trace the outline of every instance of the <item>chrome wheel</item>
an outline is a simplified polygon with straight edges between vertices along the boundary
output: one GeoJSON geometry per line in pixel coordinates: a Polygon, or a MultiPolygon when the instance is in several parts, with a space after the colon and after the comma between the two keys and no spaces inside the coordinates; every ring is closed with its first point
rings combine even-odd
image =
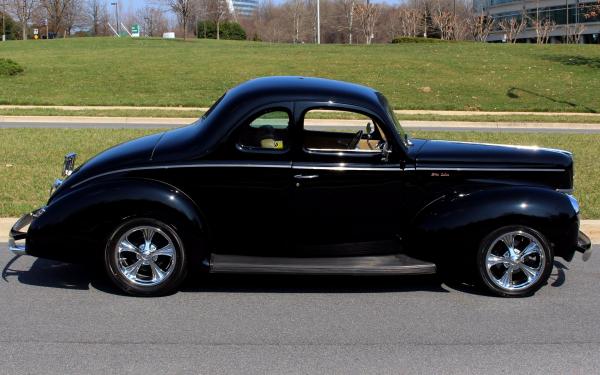
{"type": "Polygon", "coordinates": [[[118,239],[114,253],[117,269],[120,274],[132,283],[139,286],[155,286],[160,284],[167,280],[173,271],[177,260],[176,250],[172,241],[168,235],[158,227],[145,225],[135,227],[127,231],[118,239]]]}
{"type": "Polygon", "coordinates": [[[491,281],[499,288],[506,291],[517,291],[525,289],[535,284],[540,278],[545,271],[546,263],[546,255],[541,243],[535,236],[520,230],[504,233],[492,241],[486,252],[485,259],[485,265],[487,273],[491,281]]]}

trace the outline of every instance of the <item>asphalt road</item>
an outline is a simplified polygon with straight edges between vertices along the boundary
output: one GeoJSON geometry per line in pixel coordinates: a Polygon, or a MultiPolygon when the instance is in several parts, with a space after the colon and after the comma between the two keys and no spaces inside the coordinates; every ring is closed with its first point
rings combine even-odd
{"type": "MultiPolygon", "coordinates": [[[[490,132],[507,132],[560,133],[569,133],[596,134],[600,133],[600,128],[581,128],[579,124],[575,124],[579,128],[569,128],[567,124],[564,128],[558,127],[543,127],[539,128],[515,127],[490,127],[484,126],[478,127],[472,124],[464,127],[453,125],[450,127],[445,127],[443,122],[435,122],[427,123],[423,122],[422,126],[412,126],[408,125],[403,127],[409,131],[467,131],[490,132]]],[[[161,123],[101,123],[53,122],[8,122],[0,122],[0,129],[19,128],[45,128],[78,129],[88,128],[103,129],[162,129],[175,128],[187,125],[182,123],[169,124],[161,123]]],[[[364,126],[356,126],[356,130],[364,129],[364,126]]],[[[327,126],[323,129],[331,129],[331,126],[327,126]]],[[[317,130],[319,126],[312,125],[317,130]]],[[[346,128],[351,128],[354,126],[350,126],[346,128]]]]}
{"type": "Polygon", "coordinates": [[[504,299],[481,295],[469,287],[450,287],[431,277],[405,277],[401,278],[214,276],[187,283],[181,292],[163,298],[134,298],[121,295],[104,280],[92,277],[85,267],[35,259],[27,256],[16,258],[7,252],[4,242],[0,247],[0,264],[3,269],[0,285],[0,373],[212,373],[487,373],[598,373],[600,366],[600,254],[595,254],[589,262],[583,263],[578,254],[572,263],[557,263],[549,283],[532,298],[504,299]]]}

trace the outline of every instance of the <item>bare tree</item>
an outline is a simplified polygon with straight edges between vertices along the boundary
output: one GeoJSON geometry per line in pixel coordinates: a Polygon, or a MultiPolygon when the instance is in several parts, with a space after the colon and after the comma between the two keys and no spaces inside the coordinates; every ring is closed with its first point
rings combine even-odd
{"type": "Polygon", "coordinates": [[[82,0],[70,0],[68,5],[65,9],[63,15],[63,36],[65,37],[70,35],[73,29],[81,27],[84,23],[84,15],[82,12],[83,7],[82,0]]]}
{"type": "Polygon", "coordinates": [[[356,0],[339,0],[340,7],[343,14],[343,18],[345,22],[345,26],[342,28],[348,33],[347,36],[348,44],[353,44],[354,20],[356,9],[356,0]]]}
{"type": "Polygon", "coordinates": [[[455,18],[452,12],[445,7],[441,0],[439,0],[434,4],[431,15],[431,20],[434,26],[439,30],[440,34],[440,38],[443,40],[449,40],[453,32],[453,28],[455,24],[455,18]]]}
{"type": "Polygon", "coordinates": [[[158,36],[165,32],[167,28],[168,22],[164,13],[161,9],[154,7],[146,6],[138,11],[138,15],[137,17],[139,21],[142,25],[142,30],[144,30],[145,35],[151,37],[158,36]]]}
{"type": "Polygon", "coordinates": [[[586,19],[597,17],[600,17],[600,0],[597,0],[597,4],[591,6],[585,14],[586,15],[584,15],[586,19]]]}
{"type": "Polygon", "coordinates": [[[580,23],[576,23],[576,24],[567,25],[566,27],[567,37],[569,42],[572,43],[576,43],[576,44],[580,43],[582,34],[585,32],[586,28],[585,24],[580,23]]]}
{"type": "Polygon", "coordinates": [[[38,0],[9,0],[8,4],[12,12],[17,19],[21,25],[22,29],[22,39],[25,40],[27,39],[27,30],[28,24],[32,17],[34,11],[39,5],[38,0]]]}
{"type": "Polygon", "coordinates": [[[84,11],[87,23],[89,25],[91,33],[95,36],[99,35],[101,20],[102,12],[106,5],[103,0],[87,0],[84,11]]]}
{"type": "Polygon", "coordinates": [[[512,17],[507,19],[502,19],[498,24],[499,28],[505,33],[507,43],[516,43],[518,37],[525,28],[527,24],[526,17],[512,17]]]}
{"type": "Polygon", "coordinates": [[[49,30],[57,34],[65,31],[65,25],[64,23],[66,14],[73,6],[73,0],[41,0],[41,6],[45,9],[47,17],[49,30]]]}
{"type": "Polygon", "coordinates": [[[542,19],[531,19],[531,23],[536,33],[536,44],[545,44],[549,41],[550,33],[556,29],[556,22],[547,18],[542,19]]]}
{"type": "Polygon", "coordinates": [[[284,6],[288,12],[290,18],[291,18],[293,30],[292,34],[292,39],[293,43],[300,43],[300,33],[302,25],[302,21],[306,14],[306,7],[305,0],[288,0],[284,5],[284,6]]]}
{"type": "Polygon", "coordinates": [[[356,7],[356,15],[362,29],[365,39],[365,44],[371,44],[373,38],[375,33],[375,27],[380,13],[380,9],[378,5],[374,4],[367,0],[366,4],[358,4],[356,7]]]}
{"type": "Polygon", "coordinates": [[[214,22],[216,26],[216,39],[219,40],[220,38],[220,23],[226,20],[229,15],[229,10],[228,5],[226,0],[208,0],[207,5],[208,15],[210,20],[214,22]]]}
{"type": "Polygon", "coordinates": [[[187,33],[190,21],[191,21],[196,13],[197,7],[197,0],[163,0],[165,5],[175,14],[179,23],[183,29],[183,36],[185,41],[187,38],[187,33]]]}
{"type": "Polygon", "coordinates": [[[493,29],[495,24],[495,20],[491,17],[487,16],[482,12],[481,13],[472,15],[468,20],[469,27],[471,31],[471,34],[474,40],[482,42],[486,42],[488,37],[490,33],[493,29]]]}
{"type": "Polygon", "coordinates": [[[398,15],[400,19],[400,36],[415,37],[419,36],[419,31],[423,23],[424,17],[422,8],[418,7],[401,6],[398,10],[398,15]]]}

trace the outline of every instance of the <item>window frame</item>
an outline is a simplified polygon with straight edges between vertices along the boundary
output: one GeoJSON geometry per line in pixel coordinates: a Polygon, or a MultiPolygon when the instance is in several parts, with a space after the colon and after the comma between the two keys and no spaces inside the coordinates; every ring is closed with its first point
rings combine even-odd
{"type": "Polygon", "coordinates": [[[263,107],[257,110],[253,111],[251,115],[245,117],[239,124],[233,137],[232,136],[235,149],[240,152],[252,154],[281,155],[289,154],[292,150],[293,126],[294,121],[293,112],[290,108],[284,106],[280,103],[263,107]],[[266,114],[271,112],[285,112],[288,116],[288,124],[286,129],[287,131],[288,144],[285,148],[280,150],[278,149],[262,148],[242,145],[240,142],[241,135],[251,124],[254,121],[265,114],[266,114]]]}
{"type": "Polygon", "coordinates": [[[359,158],[373,158],[382,155],[382,150],[342,149],[317,149],[304,147],[304,123],[307,113],[314,110],[327,110],[354,113],[368,117],[377,128],[385,139],[388,144],[391,140],[390,135],[386,133],[384,123],[378,116],[359,107],[347,105],[342,105],[337,103],[333,104],[329,102],[327,103],[297,103],[300,104],[305,104],[302,108],[298,116],[298,130],[297,134],[298,138],[299,151],[304,155],[327,156],[359,158]]]}

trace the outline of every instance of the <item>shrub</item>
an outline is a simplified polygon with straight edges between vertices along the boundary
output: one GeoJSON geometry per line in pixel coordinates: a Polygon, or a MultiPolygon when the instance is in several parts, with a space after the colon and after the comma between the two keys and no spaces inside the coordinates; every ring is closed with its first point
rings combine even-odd
{"type": "Polygon", "coordinates": [[[431,43],[446,42],[439,39],[434,38],[412,37],[397,37],[392,40],[393,45],[394,44],[407,43],[431,43]]]}
{"type": "Polygon", "coordinates": [[[20,73],[23,72],[23,68],[17,63],[13,60],[4,58],[0,58],[0,76],[12,76],[20,73]]]}
{"type": "MultiPolygon", "coordinates": [[[[231,40],[246,40],[246,32],[239,23],[235,22],[226,21],[219,24],[219,29],[220,39],[231,40]]],[[[216,39],[217,34],[216,31],[216,26],[215,22],[209,21],[200,21],[198,24],[198,37],[203,38],[216,39]]]]}

